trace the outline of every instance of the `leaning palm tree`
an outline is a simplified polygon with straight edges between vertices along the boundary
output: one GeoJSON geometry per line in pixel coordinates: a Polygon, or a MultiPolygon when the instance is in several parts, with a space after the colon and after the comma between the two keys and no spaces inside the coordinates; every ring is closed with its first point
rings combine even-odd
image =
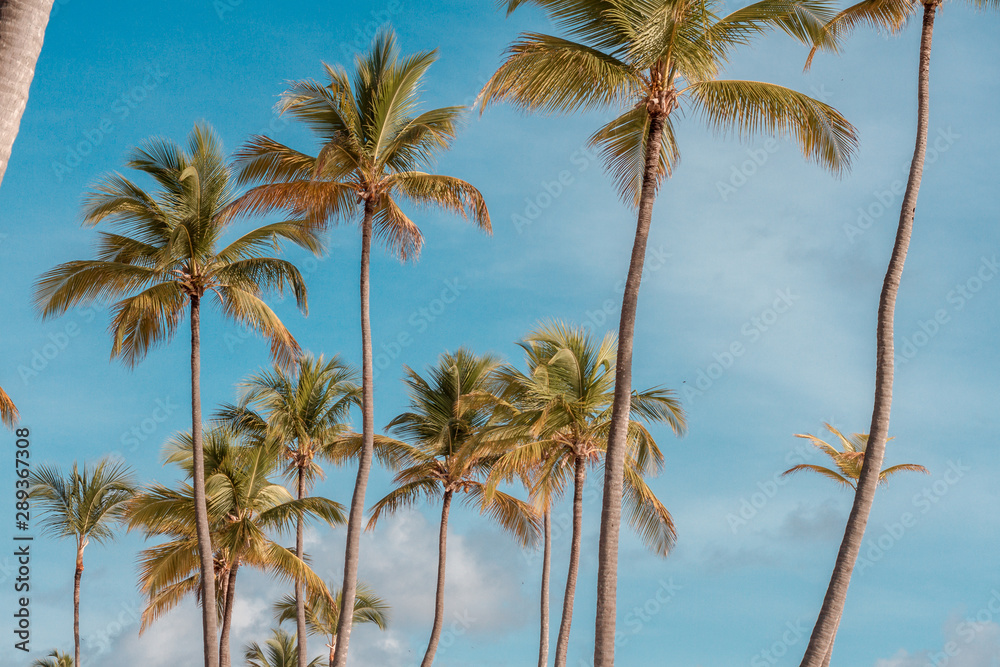
{"type": "MultiPolygon", "coordinates": [[[[285,487],[272,481],[271,476],[280,469],[275,449],[240,444],[233,432],[218,427],[205,433],[206,489],[214,549],[214,565],[220,584],[216,592],[221,623],[219,652],[221,667],[230,666],[229,640],[235,600],[237,575],[241,568],[253,568],[287,580],[304,582],[310,591],[326,591],[324,583],[300,557],[267,535],[271,532],[283,532],[307,518],[320,519],[332,526],[344,523],[343,509],[339,504],[320,497],[294,498],[285,487]]],[[[153,485],[137,496],[129,506],[128,517],[130,529],[140,529],[149,537],[164,536],[172,539],[140,552],[140,586],[148,601],[142,616],[141,632],[191,593],[196,594],[203,604],[207,593],[201,578],[195,529],[194,497],[190,483],[193,471],[191,434],[181,434],[167,443],[164,459],[166,463],[177,463],[186,473],[189,480],[177,489],[153,485]]]]}
{"type": "MultiPolygon", "coordinates": [[[[287,633],[280,628],[272,629],[272,637],[266,641],[263,647],[256,642],[252,642],[245,646],[244,658],[248,667],[295,667],[298,663],[298,653],[296,635],[287,633]]],[[[307,663],[307,667],[321,667],[322,657],[317,657],[307,663]]]]}
{"type": "Polygon", "coordinates": [[[4,390],[0,387],[0,422],[9,428],[13,428],[19,416],[16,406],[4,390]]]}
{"type": "Polygon", "coordinates": [[[80,665],[80,589],[83,570],[84,550],[92,540],[102,545],[114,539],[114,525],[122,520],[125,506],[134,494],[134,485],[131,471],[126,466],[105,459],[90,467],[85,466],[81,472],[76,462],[66,476],[58,469],[43,464],[30,473],[30,495],[41,515],[40,525],[43,531],[56,538],[72,538],[76,543],[76,561],[73,598],[74,618],[74,665],[80,665]]]}
{"type": "Polygon", "coordinates": [[[73,657],[68,654],[54,650],[45,657],[34,659],[29,667],[74,667],[73,657]]]}
{"type": "Polygon", "coordinates": [[[196,126],[190,135],[187,151],[170,140],[153,139],[134,149],[127,164],[155,181],[160,189],[152,194],[118,173],[107,176],[85,198],[84,223],[91,226],[107,220],[113,231],[99,233],[96,259],[65,262],[42,275],[36,284],[35,303],[45,318],[60,315],[75,306],[99,300],[112,302],[112,358],[120,358],[132,368],[154,347],[169,342],[181,324],[186,310],[190,310],[192,413],[194,452],[194,487],[202,575],[207,593],[203,610],[203,630],[206,667],[218,667],[216,614],[210,531],[205,503],[200,384],[201,306],[205,296],[214,296],[225,315],[270,338],[272,354],[283,365],[290,365],[299,355],[299,346],[277,316],[261,299],[261,292],[291,288],[301,309],[306,311],[306,287],[298,270],[289,262],[268,255],[284,239],[314,250],[320,247],[315,232],[287,221],[254,228],[222,248],[219,244],[229,218],[220,214],[233,198],[231,175],[216,135],[208,126],[196,126]]]}
{"type": "MultiPolygon", "coordinates": [[[[342,462],[347,454],[341,440],[346,432],[350,409],[359,402],[360,394],[356,371],[348,364],[335,357],[327,361],[322,357],[304,356],[300,362],[295,376],[289,375],[279,367],[257,374],[242,384],[244,395],[238,405],[227,405],[220,410],[218,418],[239,433],[243,433],[265,446],[270,442],[277,443],[286,462],[285,474],[295,482],[296,498],[304,498],[317,479],[322,477],[323,471],[318,462],[322,460],[342,462]]],[[[300,664],[307,662],[307,623],[303,582],[296,581],[295,588],[297,632],[300,664]]],[[[300,516],[296,526],[296,557],[303,558],[303,520],[300,516]]]]}
{"type": "MultiPolygon", "coordinates": [[[[328,638],[329,666],[333,664],[335,648],[337,643],[337,630],[341,605],[342,593],[339,591],[330,597],[328,593],[312,593],[306,602],[305,609],[308,632],[328,638]]],[[[384,630],[389,626],[389,605],[364,584],[359,582],[354,607],[354,624],[371,623],[384,630]]],[[[296,620],[298,616],[298,597],[285,595],[274,604],[274,610],[279,623],[289,620],[296,620]]]]}
{"type": "Polygon", "coordinates": [[[495,449],[483,446],[480,436],[490,421],[491,410],[479,397],[487,391],[492,373],[500,362],[490,354],[478,356],[462,348],[458,352],[444,354],[426,379],[411,369],[405,369],[411,409],[395,418],[389,424],[390,430],[410,442],[399,446],[407,452],[401,468],[393,481],[399,486],[372,506],[368,528],[373,528],[382,516],[414,505],[420,499],[442,498],[435,610],[431,636],[420,667],[430,667],[433,663],[444,620],[444,595],[448,521],[453,497],[458,493],[465,502],[487,513],[522,544],[533,544],[537,539],[539,524],[536,512],[526,503],[502,492],[495,492],[486,498],[486,480],[490,465],[496,457],[495,449]]]}
{"type": "MultiPolygon", "coordinates": [[[[573,516],[570,558],[554,667],[566,666],[582,535],[583,492],[588,468],[601,464],[606,453],[613,406],[616,346],[614,336],[608,333],[599,343],[584,329],[552,324],[529,334],[520,344],[527,354],[527,374],[507,365],[496,373],[501,414],[506,416],[503,424],[491,429],[489,437],[506,449],[511,438],[517,443],[493,464],[487,499],[497,482],[527,471],[534,480],[532,496],[540,496],[544,506],[551,503],[552,495],[567,487],[571,477],[573,492],[573,516]]],[[[685,414],[670,390],[655,388],[631,394],[632,411],[643,421],[629,420],[622,495],[631,521],[651,549],[665,557],[676,539],[671,515],[642,478],[662,467],[664,456],[642,421],[666,423],[678,435],[685,429],[685,414]]]]}
{"type": "MultiPolygon", "coordinates": [[[[366,489],[374,449],[374,416],[372,339],[369,311],[371,237],[378,237],[391,254],[403,260],[417,256],[423,241],[419,227],[400,209],[401,202],[438,207],[469,217],[484,231],[491,232],[489,215],[481,193],[469,183],[453,177],[426,173],[436,154],[448,148],[454,137],[462,107],[447,107],[419,112],[419,94],[424,75],[437,56],[432,50],[401,58],[394,34],[384,30],[376,36],[368,53],[357,58],[353,77],[344,68],[326,65],[327,85],[311,81],[296,82],[286,91],[278,108],[306,124],[323,143],[317,157],[306,155],[265,136],[255,136],[238,154],[242,182],[264,182],[241,198],[233,210],[259,213],[283,209],[318,226],[358,220],[361,230],[360,284],[362,349],[362,427],[363,443],[348,523],[343,586],[345,608],[351,608],[354,601],[366,489]]],[[[335,665],[345,667],[348,653],[352,614],[342,614],[335,665]]]]}
{"type": "Polygon", "coordinates": [[[509,48],[507,58],[479,95],[483,107],[506,99],[523,110],[556,113],[611,109],[621,114],[595,132],[589,142],[600,151],[623,199],[637,209],[637,226],[621,311],[614,408],[607,457],[599,552],[595,667],[610,667],[614,661],[615,607],[622,485],[630,405],[633,344],[638,295],[655,198],[661,181],[670,175],[680,156],[673,124],[679,110],[698,116],[718,133],[788,135],[796,139],[808,158],[837,173],[844,171],[857,144],[854,129],[835,109],[796,91],[763,82],[719,80],[720,71],[737,50],[770,29],[779,29],[809,44],[819,37],[822,21],[833,14],[824,0],[764,0],[720,17],[721,0],[507,0],[508,14],[523,4],[537,4],[566,34],[565,38],[533,33],[522,34],[509,48]]]}
{"type": "MultiPolygon", "coordinates": [[[[919,54],[916,139],[894,243],[881,290],[877,315],[875,385],[873,409],[867,451],[845,532],[831,578],[802,662],[801,667],[826,667],[829,663],[837,630],[842,614],[853,569],[858,557],[880,476],[889,429],[894,371],[894,309],[912,233],[928,140],[930,95],[929,79],[934,21],[942,0],[864,0],[837,14],[824,26],[806,63],[807,69],[817,49],[838,50],[840,42],[858,27],[867,26],[893,33],[899,33],[914,15],[922,11],[922,29],[919,54]]],[[[970,0],[969,4],[979,9],[1000,9],[998,0],[970,0]]]]}
{"type": "MultiPolygon", "coordinates": [[[[799,464],[785,471],[783,476],[802,471],[811,471],[833,480],[856,491],[863,467],[868,443],[868,434],[856,433],[846,436],[828,423],[825,427],[837,437],[840,443],[840,449],[815,436],[808,434],[795,434],[795,437],[806,439],[831,459],[835,469],[813,464],[799,464]]],[[[888,484],[888,478],[900,472],[909,471],[930,473],[924,466],[917,464],[901,464],[887,467],[879,473],[878,484],[888,484]]]]}

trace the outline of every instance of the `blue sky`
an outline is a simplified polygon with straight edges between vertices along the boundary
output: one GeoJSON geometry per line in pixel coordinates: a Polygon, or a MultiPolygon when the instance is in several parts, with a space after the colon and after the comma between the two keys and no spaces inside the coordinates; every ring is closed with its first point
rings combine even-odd
{"type": "MultiPolygon", "coordinates": [[[[897,39],[858,34],[841,57],[823,56],[803,75],[804,48],[778,35],[741,54],[726,75],[779,82],[824,98],[858,126],[862,144],[852,172],[840,181],[804,161],[793,143],[713,137],[690,115],[679,122],[682,163],[657,200],[636,333],[635,386],[667,385],[683,394],[691,431],[682,440],[657,430],[667,467],[651,484],[676,518],[680,540],[669,559],[657,559],[626,531],[621,544],[619,665],[797,665],[827,582],[850,505],[850,495],[818,477],[775,478],[793,462],[821,462],[793,433],[821,434],[825,420],[846,431],[867,431],[873,390],[875,309],[900,203],[893,184],[904,179],[914,133],[918,33],[915,24],[897,39]]],[[[93,232],[79,226],[80,195],[101,174],[120,168],[128,149],[153,134],[182,140],[199,119],[213,124],[230,151],[259,131],[307,151],[316,147],[307,132],[274,116],[273,107],[287,80],[322,76],[321,62],[348,62],[383,22],[393,23],[405,53],[437,47],[440,58],[426,78],[427,105],[469,104],[519,30],[550,31],[544,16],[529,10],[507,19],[488,2],[386,0],[330,3],[239,0],[88,4],[57,1],[17,142],[0,194],[0,257],[5,269],[2,381],[31,429],[33,460],[66,465],[117,451],[146,479],[170,483],[178,475],[158,462],[163,440],[189,426],[186,335],[154,353],[132,372],[109,360],[105,313],[88,310],[41,323],[29,305],[33,280],[56,263],[89,256],[93,232]]],[[[838,638],[835,662],[872,667],[925,667],[950,647],[952,667],[995,666],[1000,647],[1000,584],[995,565],[997,447],[997,347],[991,344],[1000,309],[998,208],[993,192],[1000,51],[987,17],[957,4],[946,6],[938,19],[932,75],[931,147],[897,313],[897,351],[908,358],[897,369],[888,463],[923,463],[931,476],[901,476],[879,493],[838,638]]],[[[376,383],[376,424],[381,427],[403,408],[402,366],[423,369],[442,353],[464,345],[521,362],[514,341],[545,318],[587,324],[600,334],[614,326],[635,223],[585,144],[600,115],[525,118],[502,106],[471,116],[438,171],[466,179],[483,191],[494,221],[492,237],[435,210],[414,213],[427,238],[420,261],[402,265],[379,252],[374,256],[372,308],[376,353],[385,355],[376,383]]],[[[446,627],[437,665],[526,665],[536,654],[539,559],[465,509],[452,521],[446,627]]],[[[199,621],[191,601],[139,638],[134,558],[143,541],[130,534],[111,547],[89,546],[82,593],[84,653],[88,665],[197,664],[199,621]]],[[[395,620],[385,633],[364,626],[352,635],[353,664],[413,665],[424,649],[432,615],[436,507],[396,516],[364,539],[361,574],[393,607],[395,620]]],[[[322,261],[291,251],[309,278],[309,318],[283,302],[277,309],[305,349],[359,362],[356,228],[333,229],[322,261]]],[[[72,546],[43,539],[35,544],[32,655],[72,647],[72,546]]],[[[211,314],[206,319],[203,347],[205,411],[236,397],[234,384],[267,363],[267,346],[211,314]]],[[[592,645],[600,485],[593,478],[584,506],[585,533],[569,664],[589,664],[592,645]]],[[[265,577],[248,575],[240,581],[233,646],[268,635],[270,601],[284,589],[265,577]]],[[[308,539],[317,572],[338,579],[344,531],[315,530],[308,539]]],[[[557,616],[568,555],[568,532],[555,531],[552,612],[557,616]]],[[[346,504],[355,472],[333,469],[318,491],[346,504]]],[[[390,474],[374,472],[369,502],[389,490],[390,474]]],[[[5,616],[11,602],[9,560],[1,557],[5,616]]],[[[0,667],[24,666],[27,656],[4,649],[0,667]]],[[[3,535],[11,533],[13,507],[6,508],[3,535]]]]}

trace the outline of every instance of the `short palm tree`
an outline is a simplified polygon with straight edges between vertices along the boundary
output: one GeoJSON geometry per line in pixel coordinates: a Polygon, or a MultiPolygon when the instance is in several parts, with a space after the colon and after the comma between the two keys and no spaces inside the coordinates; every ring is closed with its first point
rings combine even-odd
{"type": "MultiPolygon", "coordinates": [[[[868,442],[868,434],[855,433],[847,437],[827,422],[826,428],[838,438],[840,445],[839,449],[815,436],[807,434],[795,434],[795,437],[807,439],[831,459],[836,470],[822,466],[811,464],[799,464],[785,471],[782,475],[788,475],[799,471],[808,470],[820,474],[854,490],[861,475],[868,442]]],[[[880,471],[878,482],[886,485],[889,477],[903,471],[930,473],[924,466],[916,464],[898,464],[880,471]]]]}
{"type": "MultiPolygon", "coordinates": [[[[335,648],[337,643],[336,635],[341,605],[342,594],[339,590],[333,595],[314,593],[309,596],[305,606],[307,630],[311,633],[325,637],[329,640],[327,644],[329,651],[329,666],[333,664],[335,648]]],[[[384,630],[389,626],[389,605],[364,584],[359,582],[354,607],[354,624],[371,623],[384,630]]],[[[279,623],[289,620],[296,620],[298,615],[298,598],[286,595],[275,603],[274,608],[279,623]]]]}
{"type": "MultiPolygon", "coordinates": [[[[322,357],[304,356],[293,376],[278,367],[258,374],[241,384],[244,394],[238,405],[227,405],[220,410],[218,418],[237,433],[241,433],[267,446],[270,441],[279,446],[286,461],[285,474],[294,481],[297,498],[304,498],[317,479],[322,477],[323,471],[318,462],[322,460],[340,462],[348,457],[341,439],[347,433],[350,408],[359,403],[360,395],[356,371],[348,364],[335,357],[327,361],[322,357]]],[[[296,617],[300,662],[305,662],[307,655],[307,623],[303,582],[295,581],[295,593],[298,609],[296,617]]],[[[296,525],[296,557],[303,558],[303,521],[301,516],[296,525]]]]}
{"type": "Polygon", "coordinates": [[[289,262],[268,255],[285,239],[311,249],[319,249],[318,237],[308,229],[285,221],[252,229],[222,248],[220,242],[229,219],[220,214],[233,198],[231,175],[217,137],[208,126],[196,126],[189,137],[187,151],[169,139],[151,139],[133,151],[127,165],[155,181],[159,190],[150,193],[120,174],[107,175],[84,199],[84,223],[91,226],[108,220],[113,230],[99,233],[96,259],[65,262],[42,275],[36,284],[35,303],[45,318],[62,314],[74,306],[98,300],[112,302],[112,358],[120,358],[130,367],[135,365],[154,347],[172,340],[188,309],[190,313],[191,347],[192,429],[195,455],[194,486],[202,575],[208,595],[203,608],[203,635],[206,667],[218,667],[216,617],[211,543],[205,502],[200,385],[201,310],[203,297],[213,295],[226,316],[269,337],[273,356],[285,366],[295,361],[300,347],[274,312],[261,300],[261,292],[291,288],[303,312],[306,308],[306,287],[298,270],[289,262]]]}
{"type": "MultiPolygon", "coordinates": [[[[298,652],[296,635],[285,632],[282,628],[272,629],[272,637],[266,641],[263,647],[256,642],[252,642],[245,646],[244,659],[248,667],[295,667],[298,663],[298,652]]],[[[317,657],[307,663],[307,667],[320,667],[322,663],[322,657],[317,657]]]]}
{"type": "MultiPolygon", "coordinates": [[[[583,492],[588,467],[600,465],[606,455],[613,403],[616,347],[614,337],[608,333],[599,343],[585,329],[553,324],[531,333],[520,343],[527,356],[527,374],[507,365],[496,372],[497,393],[501,399],[500,414],[506,416],[505,422],[491,430],[492,437],[506,449],[512,436],[516,444],[501,455],[492,467],[490,491],[497,481],[522,473],[533,479],[533,494],[546,506],[573,481],[573,517],[570,559],[554,665],[560,667],[566,666],[582,535],[583,492]]],[[[663,455],[642,421],[666,423],[678,435],[685,429],[685,414],[671,391],[657,387],[631,395],[632,411],[639,419],[629,421],[623,495],[629,520],[656,553],[666,556],[676,539],[671,515],[642,478],[662,467],[663,455]]]]}
{"type": "MultiPolygon", "coordinates": [[[[461,179],[426,172],[436,154],[448,148],[454,138],[461,106],[420,111],[420,87],[429,66],[436,60],[435,52],[421,52],[403,59],[391,30],[378,33],[369,51],[357,59],[353,76],[341,67],[326,65],[327,85],[311,81],[296,82],[285,92],[279,107],[308,126],[323,144],[317,157],[306,155],[265,136],[255,136],[237,155],[241,170],[240,182],[263,182],[243,196],[234,209],[258,213],[283,209],[318,226],[358,220],[362,242],[360,276],[362,352],[362,450],[348,524],[343,588],[345,605],[350,609],[354,600],[366,489],[373,456],[374,438],[373,357],[369,309],[371,241],[374,234],[391,254],[403,260],[417,256],[423,241],[419,227],[400,209],[400,203],[439,207],[471,218],[483,231],[491,232],[489,214],[480,191],[461,179]]],[[[346,667],[352,614],[342,614],[336,658],[336,667],[346,667]]]]}
{"type": "Polygon", "coordinates": [[[54,650],[45,657],[34,659],[29,667],[74,667],[73,657],[68,654],[54,650]]]}
{"type": "Polygon", "coordinates": [[[92,540],[100,544],[108,543],[115,538],[114,526],[122,520],[125,506],[135,493],[132,474],[127,466],[102,459],[92,467],[84,466],[82,471],[75,462],[69,473],[64,475],[59,469],[44,465],[37,467],[30,475],[31,485],[30,495],[41,516],[40,526],[44,532],[59,539],[70,538],[76,542],[76,560],[73,597],[74,613],[74,665],[80,665],[80,586],[84,568],[83,561],[84,550],[92,540]]]}
{"type": "MultiPolygon", "coordinates": [[[[858,557],[877,487],[881,479],[880,472],[889,430],[894,372],[894,309],[912,233],[928,140],[930,96],[929,81],[933,32],[936,14],[944,0],[864,0],[841,11],[824,26],[806,63],[807,69],[818,49],[838,50],[843,39],[859,27],[866,26],[890,33],[899,33],[917,13],[922,13],[922,27],[919,56],[917,106],[917,128],[914,151],[902,202],[896,237],[881,290],[877,316],[875,390],[868,451],[856,490],[855,499],[828,588],[800,667],[825,667],[829,664],[853,569],[858,557]]],[[[998,0],[969,0],[968,4],[978,9],[1000,9],[998,0]]]]}
{"type": "MultiPolygon", "coordinates": [[[[318,518],[331,525],[343,524],[343,509],[339,504],[320,497],[294,498],[284,486],[271,481],[271,476],[278,471],[280,460],[275,449],[242,445],[228,429],[217,428],[207,431],[205,440],[206,486],[214,549],[214,566],[220,582],[217,592],[222,629],[219,650],[221,667],[230,667],[229,641],[238,572],[243,567],[258,569],[291,581],[303,580],[309,590],[326,591],[324,583],[300,557],[268,536],[268,532],[284,532],[305,518],[318,518]]],[[[189,594],[194,592],[203,603],[206,593],[200,575],[192,488],[185,482],[177,490],[154,484],[137,496],[128,508],[129,529],[140,529],[148,536],[166,536],[170,540],[140,552],[140,586],[148,601],[142,616],[141,632],[189,594]]],[[[193,469],[191,436],[184,433],[169,442],[165,451],[165,462],[179,464],[191,480],[193,469]]]]}
{"type": "Polygon", "coordinates": [[[600,151],[623,199],[637,209],[637,225],[621,310],[615,399],[607,457],[599,555],[595,653],[595,667],[610,667],[614,661],[618,542],[621,518],[621,498],[630,404],[633,343],[638,294],[655,199],[660,182],[672,172],[680,156],[674,126],[677,111],[699,117],[718,133],[746,136],[760,132],[794,137],[807,157],[838,173],[845,169],[856,146],[855,130],[834,108],[788,88],[761,82],[720,80],[720,72],[736,51],[769,30],[778,29],[808,44],[819,38],[822,22],[833,13],[823,0],[763,0],[720,17],[721,0],[507,0],[508,13],[525,4],[538,5],[566,34],[566,38],[527,32],[511,45],[504,63],[486,84],[480,96],[483,107],[506,99],[522,110],[555,113],[612,109],[621,114],[591,135],[590,143],[600,151]]]}
{"type": "Polygon", "coordinates": [[[410,443],[399,443],[405,455],[394,481],[398,486],[371,507],[368,527],[372,529],[382,516],[414,505],[422,498],[428,499],[443,498],[439,535],[439,554],[434,619],[430,639],[420,667],[430,667],[433,663],[444,620],[444,595],[448,523],[452,499],[458,493],[466,503],[487,513],[522,544],[533,544],[537,539],[539,524],[537,514],[528,504],[504,493],[496,492],[486,499],[486,480],[491,463],[496,457],[494,451],[482,445],[480,436],[490,420],[491,410],[479,397],[488,390],[492,373],[500,362],[490,354],[479,356],[462,348],[456,352],[443,354],[426,379],[411,369],[405,370],[411,409],[395,418],[389,424],[389,430],[410,443]]]}
{"type": "Polygon", "coordinates": [[[4,390],[0,387],[0,422],[12,429],[18,418],[18,411],[12,400],[4,390]]]}

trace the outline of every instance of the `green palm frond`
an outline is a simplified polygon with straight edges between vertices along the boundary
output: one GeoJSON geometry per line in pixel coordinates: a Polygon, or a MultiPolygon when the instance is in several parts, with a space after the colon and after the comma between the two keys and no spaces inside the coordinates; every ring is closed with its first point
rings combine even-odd
{"type": "Polygon", "coordinates": [[[13,428],[19,417],[18,411],[13,401],[4,390],[0,387],[0,422],[9,428],[13,428]]]}
{"type": "MultiPolygon", "coordinates": [[[[244,659],[249,667],[296,667],[298,663],[298,645],[295,633],[288,633],[279,628],[272,630],[272,637],[262,646],[256,642],[249,642],[244,649],[244,659]]],[[[322,657],[317,657],[308,662],[308,667],[320,667],[323,663],[322,657]]]]}

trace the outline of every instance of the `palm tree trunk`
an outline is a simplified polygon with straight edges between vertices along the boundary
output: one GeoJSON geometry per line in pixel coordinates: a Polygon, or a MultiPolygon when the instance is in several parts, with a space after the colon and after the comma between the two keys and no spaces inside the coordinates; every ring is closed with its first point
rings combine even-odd
{"type": "Polygon", "coordinates": [[[543,548],[543,566],[541,586],[540,641],[538,667],[547,667],[548,663],[549,641],[549,593],[551,561],[551,509],[546,507],[543,517],[544,543],[543,548]]]}
{"type": "Polygon", "coordinates": [[[554,667],[566,667],[569,638],[571,626],[576,585],[579,566],[580,548],[582,533],[583,488],[585,483],[586,469],[586,459],[577,455],[575,462],[572,539],[569,567],[563,604],[561,624],[557,640],[554,667]]]}
{"type": "Polygon", "coordinates": [[[888,433],[892,395],[894,342],[893,337],[894,307],[911,235],[926,150],[929,121],[929,75],[933,28],[938,1],[924,5],[923,24],[920,51],[918,94],[918,128],[915,149],[901,211],[896,238],[881,292],[878,314],[876,376],[873,413],[863,465],[852,508],[827,592],[802,662],[801,667],[820,667],[832,652],[834,638],[841,618],[851,577],[860,549],[878,483],[888,433]]]}
{"type": "Polygon", "coordinates": [[[0,184],[2,182],[27,102],[36,64],[43,44],[45,32],[54,0],[1,0],[0,5],[0,111],[0,184]]]}
{"type": "MultiPolygon", "coordinates": [[[[296,619],[298,642],[298,667],[307,667],[309,662],[307,657],[305,605],[303,580],[297,579],[295,583],[296,619]]],[[[300,514],[297,520],[296,529],[296,555],[301,561],[303,558],[303,518],[300,514]]],[[[299,465],[297,473],[297,498],[301,500],[305,495],[305,478],[303,466],[299,465]]]]}
{"type": "Polygon", "coordinates": [[[81,541],[78,546],[75,571],[74,584],[74,665],[80,665],[80,632],[79,628],[80,610],[80,592],[83,569],[83,557],[84,545],[81,541]]]}
{"type": "Polygon", "coordinates": [[[333,667],[335,655],[335,651],[337,644],[336,636],[332,636],[331,641],[328,645],[329,651],[329,667],[333,667]]]}
{"type": "Polygon", "coordinates": [[[657,175],[665,114],[651,113],[649,134],[646,148],[645,165],[634,244],[623,299],[619,330],[614,398],[605,463],[605,479],[599,545],[594,667],[614,667],[618,547],[621,519],[621,507],[627,428],[630,413],[632,352],[638,296],[653,208],[656,199],[657,175]]]}
{"type": "Polygon", "coordinates": [[[374,422],[372,340],[369,309],[370,277],[370,257],[374,203],[366,199],[362,229],[362,244],[360,280],[362,347],[363,360],[362,369],[362,444],[356,481],[347,526],[344,574],[342,589],[341,611],[337,629],[337,642],[334,667],[346,667],[350,636],[353,618],[353,609],[356,596],[357,575],[366,489],[373,456],[374,422]]]}
{"type": "Polygon", "coordinates": [[[430,667],[433,663],[442,630],[444,614],[444,596],[448,518],[452,496],[452,491],[445,491],[444,495],[439,538],[439,556],[435,604],[435,612],[432,630],[428,646],[420,667],[430,667]]]}
{"type": "Polygon", "coordinates": [[[220,636],[220,667],[231,667],[230,644],[231,624],[234,607],[236,578],[239,567],[238,561],[232,567],[224,584],[225,594],[222,626],[220,636]]]}
{"type": "Polygon", "coordinates": [[[205,490],[205,474],[200,391],[200,296],[191,296],[191,359],[192,411],[193,477],[197,537],[201,567],[203,632],[203,646],[206,667],[215,667],[219,666],[216,591],[213,556],[205,490]]]}

